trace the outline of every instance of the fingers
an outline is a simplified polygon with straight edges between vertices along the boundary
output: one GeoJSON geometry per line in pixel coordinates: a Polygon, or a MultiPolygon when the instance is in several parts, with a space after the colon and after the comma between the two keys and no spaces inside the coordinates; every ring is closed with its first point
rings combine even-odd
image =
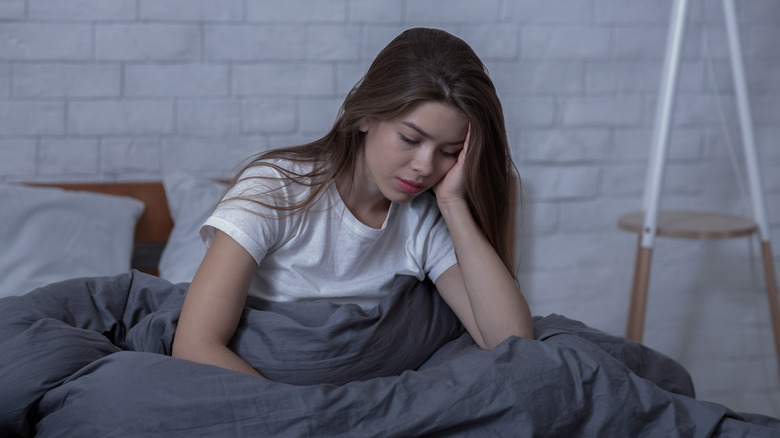
{"type": "Polygon", "coordinates": [[[467,126],[467,130],[463,148],[461,154],[464,158],[467,151],[468,147],[469,149],[471,130],[471,123],[469,122],[467,126]]]}

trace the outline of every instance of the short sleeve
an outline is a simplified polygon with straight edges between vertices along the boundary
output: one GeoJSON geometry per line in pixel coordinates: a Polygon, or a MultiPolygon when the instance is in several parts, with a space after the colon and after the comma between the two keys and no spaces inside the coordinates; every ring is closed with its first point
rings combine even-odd
{"type": "Polygon", "coordinates": [[[428,272],[428,277],[435,283],[440,275],[457,263],[457,259],[451,237],[445,224],[443,218],[439,216],[435,227],[431,229],[428,241],[428,257],[426,261],[426,269],[428,272]]]}
{"type": "Polygon", "coordinates": [[[457,263],[457,259],[450,233],[443,218],[438,209],[434,198],[427,207],[428,210],[425,215],[431,221],[429,226],[425,228],[426,234],[424,241],[424,268],[429,278],[435,282],[442,273],[457,263]]]}
{"type": "Polygon", "coordinates": [[[269,251],[281,241],[286,225],[283,213],[272,207],[281,207],[295,196],[290,192],[293,185],[286,183],[278,171],[269,166],[261,165],[251,167],[243,172],[237,183],[226,193],[222,200],[200,228],[200,237],[206,245],[210,245],[217,230],[224,232],[250,253],[258,265],[269,251]]]}

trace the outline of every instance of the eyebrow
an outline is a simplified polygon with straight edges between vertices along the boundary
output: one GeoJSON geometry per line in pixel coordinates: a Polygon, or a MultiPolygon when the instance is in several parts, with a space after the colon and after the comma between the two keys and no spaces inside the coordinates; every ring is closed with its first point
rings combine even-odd
{"type": "MultiPolygon", "coordinates": [[[[406,121],[402,121],[401,124],[413,129],[419,133],[419,134],[428,139],[432,139],[432,136],[426,132],[418,126],[412,122],[406,121]]],[[[460,141],[448,142],[442,144],[449,145],[460,145],[464,143],[465,139],[460,141]]]]}

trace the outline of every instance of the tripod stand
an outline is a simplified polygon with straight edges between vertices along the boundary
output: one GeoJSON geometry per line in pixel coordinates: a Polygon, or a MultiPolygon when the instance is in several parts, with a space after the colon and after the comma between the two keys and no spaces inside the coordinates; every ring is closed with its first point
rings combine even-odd
{"type": "Polygon", "coordinates": [[[715,213],[659,210],[674,105],[684,32],[689,8],[689,0],[675,0],[673,4],[652,141],[650,159],[645,188],[643,205],[644,211],[621,216],[618,222],[619,228],[639,234],[639,238],[626,333],[627,338],[641,342],[643,332],[653,245],[657,236],[692,238],[725,238],[746,236],[759,233],[776,350],[780,361],[780,311],[778,311],[777,288],[774,271],[769,229],[762,192],[761,181],[755,142],[734,0],[722,0],[728,38],[730,58],[749,184],[753,215],[753,219],[715,213]]]}

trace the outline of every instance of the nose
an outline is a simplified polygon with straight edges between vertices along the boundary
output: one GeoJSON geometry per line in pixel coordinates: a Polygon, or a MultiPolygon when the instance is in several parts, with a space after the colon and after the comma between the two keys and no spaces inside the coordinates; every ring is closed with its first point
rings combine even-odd
{"type": "Polygon", "coordinates": [[[433,172],[434,166],[434,159],[432,150],[429,148],[422,147],[417,149],[411,162],[411,168],[416,172],[422,176],[428,176],[433,172]]]}

